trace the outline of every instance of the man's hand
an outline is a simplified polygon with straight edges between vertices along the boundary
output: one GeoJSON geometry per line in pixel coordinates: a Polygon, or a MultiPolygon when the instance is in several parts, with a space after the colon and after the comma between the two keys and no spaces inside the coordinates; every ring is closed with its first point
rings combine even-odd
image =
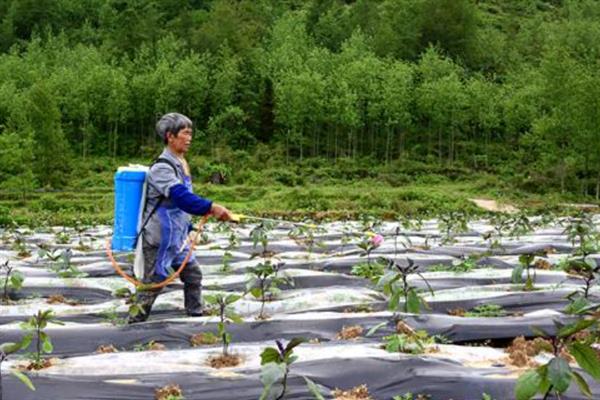
{"type": "Polygon", "coordinates": [[[218,220],[223,221],[228,221],[232,220],[232,216],[230,211],[226,208],[218,204],[213,203],[210,212],[210,214],[214,215],[218,220]]]}

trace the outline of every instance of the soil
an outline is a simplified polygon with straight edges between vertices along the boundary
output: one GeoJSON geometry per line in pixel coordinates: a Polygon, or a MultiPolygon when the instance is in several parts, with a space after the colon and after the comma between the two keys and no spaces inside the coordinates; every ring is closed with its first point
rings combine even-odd
{"type": "Polygon", "coordinates": [[[77,301],[65,298],[63,295],[59,294],[52,294],[54,295],[50,295],[46,301],[47,304],[65,304],[74,306],[79,304],[77,301]]]}
{"type": "Polygon", "coordinates": [[[363,384],[346,391],[339,389],[332,390],[332,394],[335,400],[374,400],[369,394],[367,386],[363,384]]]}
{"type": "Polygon", "coordinates": [[[96,349],[96,353],[115,353],[119,351],[111,344],[107,344],[109,345],[101,345],[96,349]]]}
{"type": "Polygon", "coordinates": [[[252,259],[258,257],[267,258],[271,258],[276,255],[276,252],[268,250],[261,252],[256,252],[251,254],[250,258],[252,259]]]}
{"type": "Polygon", "coordinates": [[[51,367],[51,366],[56,364],[58,360],[57,358],[50,358],[48,359],[43,359],[41,365],[37,365],[32,362],[25,366],[25,369],[29,371],[35,370],[39,370],[51,367]]]}
{"type": "Polygon", "coordinates": [[[505,351],[509,354],[508,358],[508,362],[512,365],[519,367],[537,367],[538,365],[532,358],[534,357],[543,351],[552,351],[552,345],[548,340],[540,338],[536,338],[532,340],[526,340],[523,335],[519,337],[515,338],[511,344],[505,351]]]}
{"type": "Polygon", "coordinates": [[[206,332],[202,332],[191,336],[190,341],[191,345],[194,347],[205,345],[210,345],[214,344],[218,342],[218,338],[214,335],[207,334],[206,332]]]}
{"type": "Polygon", "coordinates": [[[454,309],[448,309],[447,312],[448,315],[455,316],[464,317],[466,312],[466,310],[462,308],[456,308],[454,309]]]}
{"type": "Polygon", "coordinates": [[[404,334],[408,336],[413,336],[416,334],[415,330],[403,321],[402,322],[401,320],[397,322],[396,327],[396,332],[400,334],[404,334]]]}
{"type": "Polygon", "coordinates": [[[484,209],[488,211],[497,212],[515,213],[519,211],[519,209],[509,204],[499,204],[495,200],[479,199],[468,199],[479,207],[484,209]]]}
{"type": "Polygon", "coordinates": [[[363,328],[359,325],[356,325],[352,326],[343,326],[342,330],[336,335],[336,339],[341,340],[354,340],[359,338],[362,337],[363,332],[363,328]]]}
{"type": "Polygon", "coordinates": [[[347,307],[343,309],[344,314],[345,313],[360,313],[362,312],[366,313],[373,312],[373,308],[371,306],[367,305],[356,305],[358,306],[347,307]]]}
{"type": "Polygon", "coordinates": [[[234,367],[242,363],[242,358],[238,355],[234,354],[230,354],[226,355],[221,354],[217,356],[211,356],[208,360],[208,364],[213,368],[219,369],[222,368],[234,367]]]}
{"type": "Polygon", "coordinates": [[[534,264],[535,268],[542,270],[549,270],[552,268],[552,264],[550,263],[546,260],[542,259],[537,259],[534,264]]]}
{"type": "Polygon", "coordinates": [[[167,349],[166,346],[160,343],[155,342],[151,342],[148,346],[148,350],[153,351],[163,351],[167,349]]]}
{"type": "Polygon", "coordinates": [[[155,389],[155,400],[164,400],[171,399],[175,397],[183,398],[183,392],[179,386],[175,384],[170,384],[160,388],[155,389]]]}

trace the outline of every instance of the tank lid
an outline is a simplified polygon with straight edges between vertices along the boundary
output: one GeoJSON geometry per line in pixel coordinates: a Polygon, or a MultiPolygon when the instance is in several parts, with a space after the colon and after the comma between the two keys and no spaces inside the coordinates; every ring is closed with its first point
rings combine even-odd
{"type": "Polygon", "coordinates": [[[118,168],[118,172],[148,172],[149,168],[150,167],[138,164],[130,164],[127,166],[123,166],[118,168]]]}

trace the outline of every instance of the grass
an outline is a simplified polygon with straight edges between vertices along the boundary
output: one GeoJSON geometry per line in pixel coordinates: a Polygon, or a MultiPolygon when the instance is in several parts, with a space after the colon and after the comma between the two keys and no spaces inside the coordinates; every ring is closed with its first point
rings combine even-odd
{"type": "MultiPolygon", "coordinates": [[[[462,210],[474,215],[486,213],[470,202],[468,198],[481,197],[510,203],[535,213],[542,210],[559,209],[558,203],[590,199],[576,199],[569,195],[528,193],[520,190],[498,176],[466,170],[428,170],[424,167],[412,166],[396,171],[382,166],[379,170],[340,165],[336,168],[321,165],[313,167],[309,165],[304,172],[299,166],[251,170],[246,181],[242,173],[231,178],[229,184],[217,185],[202,182],[202,175],[198,172],[194,187],[197,193],[224,205],[236,212],[252,215],[296,219],[310,217],[320,220],[331,219],[357,218],[361,215],[368,214],[386,219],[392,219],[398,216],[435,215],[451,211],[462,210]],[[281,179],[292,173],[292,178],[281,179]]],[[[113,216],[113,164],[107,164],[104,170],[89,171],[74,179],[70,187],[56,192],[33,191],[24,194],[0,192],[0,225],[8,225],[14,221],[20,225],[74,225],[78,223],[91,224],[111,224],[113,216]]]]}

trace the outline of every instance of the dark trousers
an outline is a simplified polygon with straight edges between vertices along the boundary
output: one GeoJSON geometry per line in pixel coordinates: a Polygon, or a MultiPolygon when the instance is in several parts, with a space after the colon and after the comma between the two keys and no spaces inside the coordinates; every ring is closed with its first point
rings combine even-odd
{"type": "MultiPolygon", "coordinates": [[[[201,290],[202,274],[199,266],[195,259],[191,259],[184,268],[179,277],[184,285],[184,306],[188,315],[201,314],[202,310],[201,290]]],[[[162,290],[162,288],[150,290],[138,290],[136,293],[136,301],[141,307],[144,312],[138,314],[134,317],[130,316],[129,322],[141,322],[146,320],[149,316],[154,302],[162,290]]],[[[142,282],[146,284],[157,283],[163,280],[155,274],[155,263],[158,250],[158,247],[151,246],[144,242],[143,246],[145,270],[145,276],[142,282]]],[[[178,256],[171,267],[175,270],[179,268],[185,255],[179,258],[178,256]]]]}

